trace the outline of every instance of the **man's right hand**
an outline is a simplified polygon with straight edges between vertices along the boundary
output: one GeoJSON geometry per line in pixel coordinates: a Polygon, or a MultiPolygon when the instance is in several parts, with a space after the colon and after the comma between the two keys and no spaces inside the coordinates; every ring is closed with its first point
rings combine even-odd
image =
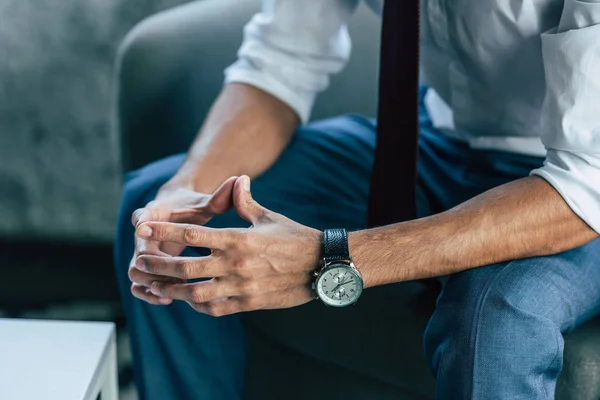
{"type": "MultiPolygon", "coordinates": [[[[179,222],[204,225],[215,215],[225,213],[233,207],[232,193],[237,177],[230,177],[212,194],[199,193],[184,187],[168,183],[160,189],[155,199],[142,208],[135,211],[132,216],[132,223],[136,229],[141,224],[145,222],[179,222]]],[[[134,252],[129,268],[129,277],[133,283],[131,289],[133,295],[152,304],[165,305],[172,303],[171,299],[160,298],[152,294],[149,288],[154,281],[178,281],[177,279],[153,275],[141,271],[135,267],[136,260],[139,255],[179,256],[185,247],[174,243],[163,243],[141,239],[136,235],[134,241],[135,245],[134,252]]]]}

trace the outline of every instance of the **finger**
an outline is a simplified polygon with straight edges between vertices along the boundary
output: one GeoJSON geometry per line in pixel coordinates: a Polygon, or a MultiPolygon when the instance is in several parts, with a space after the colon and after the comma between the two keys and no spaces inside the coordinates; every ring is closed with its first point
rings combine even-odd
{"type": "Polygon", "coordinates": [[[215,317],[220,317],[237,313],[242,312],[242,301],[238,298],[222,298],[210,302],[197,304],[195,303],[190,303],[190,306],[196,311],[208,315],[215,317]]]}
{"type": "Polygon", "coordinates": [[[148,254],[168,257],[169,256],[179,256],[185,248],[185,245],[177,243],[163,242],[151,241],[144,239],[135,236],[135,252],[134,257],[143,254],[148,254]]]}
{"type": "Polygon", "coordinates": [[[156,296],[151,293],[149,288],[134,284],[131,287],[131,293],[137,298],[151,304],[156,305],[167,305],[172,303],[172,299],[164,298],[160,298],[156,296]]]}
{"type": "Polygon", "coordinates": [[[136,284],[147,287],[149,288],[153,282],[157,281],[174,282],[186,282],[183,280],[171,277],[160,276],[144,272],[134,266],[131,266],[128,271],[128,276],[131,281],[136,284]]]}
{"type": "Polygon", "coordinates": [[[235,176],[228,179],[214,192],[209,201],[207,207],[207,211],[213,214],[221,214],[226,212],[230,210],[233,206],[233,201],[232,194],[235,183],[237,181],[238,177],[235,176]]]}
{"type": "Polygon", "coordinates": [[[255,311],[267,308],[266,297],[262,296],[263,297],[230,297],[218,299],[210,302],[195,304],[194,303],[190,304],[196,311],[215,317],[220,317],[244,312],[255,311]]]}
{"type": "Polygon", "coordinates": [[[256,202],[253,198],[250,191],[250,178],[244,175],[237,180],[235,184],[233,197],[236,210],[242,218],[253,224],[257,223],[264,217],[268,210],[256,202]]]}
{"type": "Polygon", "coordinates": [[[185,248],[185,245],[180,244],[176,243],[164,242],[159,244],[159,248],[161,252],[168,255],[173,257],[181,255],[181,254],[185,248]]]}
{"type": "Polygon", "coordinates": [[[298,286],[290,289],[283,293],[272,293],[251,297],[232,297],[219,299],[211,302],[196,304],[190,304],[196,311],[216,317],[240,313],[260,310],[289,308],[301,305],[312,301],[314,297],[310,288],[298,286]]]}
{"type": "Polygon", "coordinates": [[[160,250],[160,242],[147,240],[139,237],[140,236],[136,235],[135,240],[135,255],[145,254],[162,255],[168,255],[160,250]]]}
{"type": "Polygon", "coordinates": [[[136,261],[136,268],[150,274],[185,279],[209,278],[225,276],[227,272],[224,264],[217,262],[218,258],[213,256],[199,257],[167,257],[147,255],[140,255],[136,261]]]}
{"type": "Polygon", "coordinates": [[[146,209],[144,208],[139,208],[141,209],[136,209],[132,214],[131,224],[135,227],[139,224],[138,223],[142,217],[146,212],[146,209]]]}
{"type": "MultiPolygon", "coordinates": [[[[137,254],[156,254],[176,256],[180,254],[183,250],[184,246],[176,244],[165,244],[158,242],[145,240],[135,235],[135,249],[137,254]]],[[[132,224],[136,227],[145,222],[155,220],[160,220],[168,217],[168,213],[156,206],[156,202],[149,202],[146,208],[137,209],[132,215],[132,224]]]]}
{"type": "Polygon", "coordinates": [[[213,280],[191,283],[181,283],[155,282],[150,286],[151,293],[159,297],[185,301],[196,304],[208,302],[225,297],[231,296],[235,294],[235,288],[224,281],[213,280]]]}
{"type": "Polygon", "coordinates": [[[223,250],[231,244],[234,239],[235,232],[228,229],[215,229],[197,225],[160,222],[148,222],[139,226],[136,232],[138,236],[147,239],[156,241],[180,243],[189,246],[223,250]]]}
{"type": "Polygon", "coordinates": [[[141,254],[166,255],[174,255],[172,251],[174,249],[168,249],[168,246],[165,246],[164,244],[157,241],[151,241],[140,237],[136,234],[134,234],[134,258],[141,254]],[[163,248],[169,251],[162,251],[163,248]]]}
{"type": "Polygon", "coordinates": [[[169,216],[169,211],[163,207],[160,207],[156,201],[152,201],[143,208],[138,209],[133,212],[132,217],[132,224],[136,227],[145,222],[152,221],[156,221],[167,220],[169,216]]]}

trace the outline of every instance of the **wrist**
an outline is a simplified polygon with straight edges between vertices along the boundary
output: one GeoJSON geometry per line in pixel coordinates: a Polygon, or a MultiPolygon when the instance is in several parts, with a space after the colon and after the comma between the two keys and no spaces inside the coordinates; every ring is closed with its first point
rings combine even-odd
{"type": "Polygon", "coordinates": [[[157,193],[157,198],[163,195],[174,192],[178,190],[186,190],[195,191],[193,183],[188,181],[182,180],[179,179],[175,176],[160,187],[157,193]]]}
{"type": "Polygon", "coordinates": [[[182,189],[204,194],[212,194],[225,179],[223,179],[219,182],[207,182],[199,177],[182,171],[180,171],[163,185],[159,190],[159,194],[162,192],[171,192],[182,189]]]}
{"type": "Polygon", "coordinates": [[[311,261],[313,265],[313,270],[318,270],[322,265],[323,260],[324,256],[324,232],[317,229],[311,229],[311,241],[315,250],[311,256],[311,261]]]}
{"type": "Polygon", "coordinates": [[[327,306],[336,307],[344,307],[356,304],[361,295],[364,287],[363,278],[360,272],[356,267],[349,252],[348,239],[348,235],[346,229],[326,229],[323,234],[323,267],[314,272],[313,288],[317,297],[327,306]]]}
{"type": "Polygon", "coordinates": [[[406,266],[407,255],[411,252],[411,246],[417,245],[409,240],[410,234],[399,228],[401,224],[352,232],[348,236],[350,255],[353,259],[356,266],[363,276],[365,288],[410,280],[406,266]]]}
{"type": "Polygon", "coordinates": [[[365,259],[363,250],[365,242],[364,231],[355,231],[353,232],[348,232],[348,244],[350,256],[354,262],[355,266],[360,272],[363,278],[364,288],[368,288],[376,285],[373,278],[372,278],[367,265],[367,260],[365,259]]]}

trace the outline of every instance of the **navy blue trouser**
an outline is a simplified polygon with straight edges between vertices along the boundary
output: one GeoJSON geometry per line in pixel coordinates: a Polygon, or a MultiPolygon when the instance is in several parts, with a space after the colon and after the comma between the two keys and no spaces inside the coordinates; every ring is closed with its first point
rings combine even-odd
{"type": "MultiPolygon", "coordinates": [[[[425,354],[437,379],[438,398],[483,399],[553,399],[556,381],[562,366],[563,338],[561,334],[597,315],[600,307],[600,240],[555,256],[531,258],[482,267],[447,278],[424,337],[425,354]]],[[[132,212],[152,200],[160,186],[173,175],[183,160],[183,154],[156,162],[128,175],[126,179],[116,241],[116,266],[132,341],[139,389],[144,399],[201,399],[233,400],[241,397],[245,363],[244,330],[238,315],[218,319],[196,313],[184,302],[165,307],[149,305],[131,297],[127,272],[133,249],[133,229],[130,222],[132,212]]],[[[260,203],[301,223],[317,228],[344,227],[350,230],[366,228],[366,209],[376,130],[373,122],[357,116],[344,117],[313,123],[299,129],[292,143],[272,168],[253,182],[253,195],[260,203]]],[[[420,216],[430,215],[453,207],[491,188],[525,176],[544,161],[540,158],[489,151],[477,151],[443,136],[432,127],[424,112],[421,116],[418,203],[420,216]]],[[[214,227],[246,226],[234,213],[216,217],[209,224],[214,227]]]]}

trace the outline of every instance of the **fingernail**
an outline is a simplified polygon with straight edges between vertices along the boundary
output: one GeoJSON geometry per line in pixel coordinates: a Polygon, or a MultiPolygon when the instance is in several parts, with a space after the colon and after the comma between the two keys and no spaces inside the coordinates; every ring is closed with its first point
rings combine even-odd
{"type": "Polygon", "coordinates": [[[244,176],[243,179],[243,188],[244,190],[249,192],[250,191],[250,187],[251,183],[250,178],[248,176],[244,176]]]}
{"type": "Polygon", "coordinates": [[[152,234],[152,229],[147,225],[142,225],[137,231],[138,236],[142,237],[143,238],[147,238],[151,236],[152,234]]]}

